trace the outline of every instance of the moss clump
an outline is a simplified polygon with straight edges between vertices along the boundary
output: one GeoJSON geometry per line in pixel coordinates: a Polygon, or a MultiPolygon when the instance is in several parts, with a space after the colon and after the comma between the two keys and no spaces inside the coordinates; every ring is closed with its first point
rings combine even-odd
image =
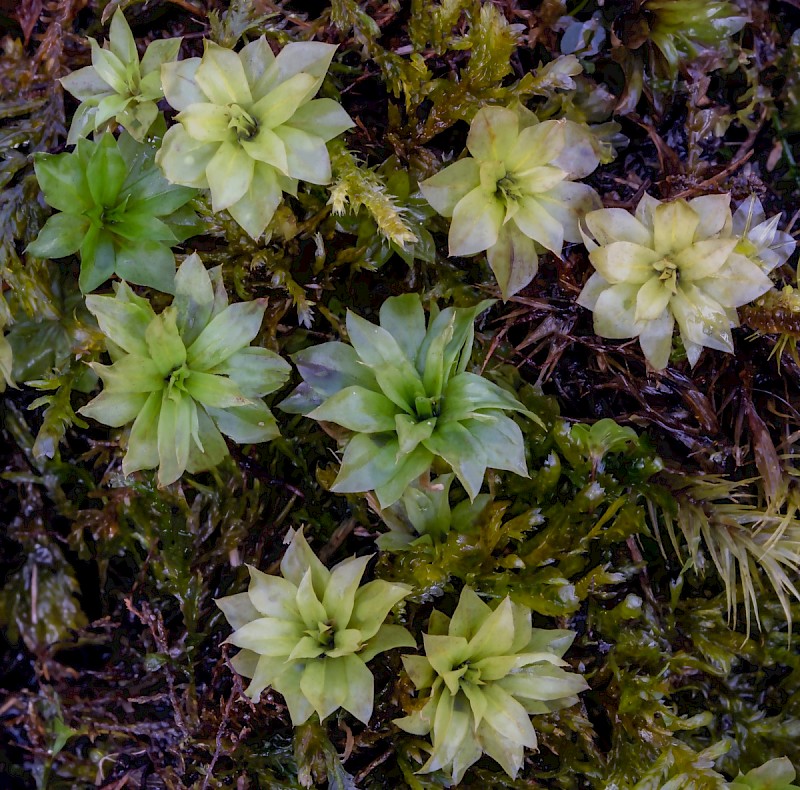
{"type": "MultiPolygon", "coordinates": [[[[795,146],[799,11],[790,3],[665,1],[539,2],[334,0],[312,4],[203,0],[88,5],[61,0],[23,4],[0,40],[0,437],[0,673],[8,697],[1,707],[0,787],[225,787],[436,788],[450,786],[500,788],[794,788],[800,760],[800,653],[791,630],[800,612],[797,434],[800,386],[790,214],[800,195],[795,146]],[[361,332],[381,324],[381,306],[409,299],[428,316],[470,316],[462,325],[437,326],[425,382],[438,394],[456,344],[459,375],[506,400],[517,474],[475,460],[482,453],[430,453],[406,489],[381,500],[370,484],[336,492],[343,448],[352,446],[353,421],[313,420],[274,408],[294,390],[308,399],[323,375],[332,394],[341,372],[334,359],[318,359],[275,393],[249,387],[258,372],[237,365],[241,396],[278,421],[270,442],[259,442],[265,419],[238,442],[216,442],[215,462],[159,481],[155,469],[122,469],[129,438],[121,414],[140,398],[134,375],[120,384],[114,428],[77,416],[101,391],[93,368],[124,353],[133,331],[106,336],[80,293],[81,258],[39,259],[35,243],[50,214],[33,162],[73,162],[67,138],[79,104],[59,88],[63,76],[117,68],[100,47],[113,13],[126,17],[133,38],[116,36],[116,60],[146,79],[148,44],[183,37],[165,97],[182,109],[178,120],[156,90],[139,119],[143,170],[106,161],[119,183],[140,176],[138,196],[156,192],[163,210],[125,231],[137,243],[154,234],[170,262],[213,268],[205,300],[259,313],[248,334],[259,358],[310,359],[318,348],[350,348],[364,339],[348,335],[348,312],[362,317],[361,332]],[[635,208],[660,203],[704,207],[731,199],[740,209],[717,224],[706,211],[707,236],[759,265],[774,287],[749,306],[724,309],[725,355],[701,342],[699,322],[650,366],[638,343],[599,334],[578,299],[593,270],[581,207],[552,202],[552,215],[528,209],[579,161],[593,163],[580,180],[630,236],[635,208]],[[247,590],[248,564],[271,575],[264,592],[291,577],[297,609],[284,618],[306,650],[325,652],[311,697],[258,672],[224,642],[233,631],[215,602],[247,590]],[[485,252],[449,257],[450,206],[428,204],[424,185],[469,168],[470,187],[496,208],[492,232],[509,239],[515,211],[525,210],[531,234],[504,249],[511,271],[539,272],[502,293],[485,252]],[[334,623],[338,598],[302,585],[283,540],[302,526],[316,568],[357,567],[362,590],[403,590],[361,624],[403,639],[374,655],[350,623],[334,623]],[[470,126],[511,110],[558,133],[563,149],[509,182],[495,167],[509,151],[476,156],[470,126]],[[270,187],[270,204],[225,202],[243,183],[240,172],[202,158],[248,145],[270,187]],[[358,701],[319,683],[320,669],[343,646],[367,662],[374,696],[370,714],[363,671],[358,701]],[[504,709],[488,684],[519,691],[521,674],[570,683],[504,709]],[[489,716],[501,739],[479,723],[458,740],[424,708],[435,695],[451,700],[454,728],[489,716]],[[494,654],[459,655],[470,624],[490,619],[499,632],[494,654]],[[159,218],[181,209],[199,235],[163,234],[159,218]],[[242,81],[199,70],[205,52],[242,70],[242,81]],[[189,186],[174,207],[152,160],[189,186]],[[528,634],[560,634],[561,645],[527,654],[528,634]],[[274,99],[252,112],[243,88],[274,99]],[[300,698],[311,699],[318,713],[292,718],[300,698]],[[256,703],[238,666],[263,688],[256,703]],[[451,641],[444,663],[432,636],[451,641]]],[[[387,419],[380,429],[409,445],[440,403],[398,404],[404,380],[375,363],[387,419]]],[[[170,315],[170,277],[119,284],[120,268],[93,285],[170,315]]],[[[610,289],[637,277],[629,247],[602,270],[610,289]]],[[[419,347],[418,323],[388,319],[387,331],[402,349],[419,347]]],[[[498,424],[493,408],[475,408],[464,418],[479,435],[498,424]]],[[[124,140],[125,112],[103,109],[108,143],[124,140]]],[[[161,436],[204,441],[199,425],[178,429],[165,418],[161,436]]],[[[255,408],[204,390],[214,411],[255,408]]],[[[259,657],[276,648],[271,638],[247,643],[259,657]]],[[[596,224],[591,230],[600,249],[612,246],[596,224]]],[[[719,294],[726,284],[712,277],[703,290],[719,294]]]]}

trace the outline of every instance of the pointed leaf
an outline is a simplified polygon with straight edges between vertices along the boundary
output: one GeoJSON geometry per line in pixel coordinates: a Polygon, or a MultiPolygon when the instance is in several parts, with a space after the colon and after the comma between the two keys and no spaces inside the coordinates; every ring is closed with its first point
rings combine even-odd
{"type": "Polygon", "coordinates": [[[388,298],[384,301],[380,309],[380,325],[394,338],[409,360],[415,360],[426,333],[426,319],[420,296],[415,293],[388,298]]]}
{"type": "Polygon", "coordinates": [[[194,74],[194,81],[213,103],[220,105],[238,104],[245,106],[251,104],[252,97],[240,56],[231,50],[220,46],[206,38],[204,55],[194,74]]]}
{"type": "Polygon", "coordinates": [[[161,79],[166,99],[175,110],[182,111],[191,105],[200,102],[206,102],[209,98],[201,89],[195,78],[201,59],[196,57],[180,61],[164,63],[161,67],[161,79]]]}
{"type": "Polygon", "coordinates": [[[134,421],[128,441],[128,447],[122,463],[123,474],[128,475],[142,469],[153,469],[159,464],[158,445],[158,428],[162,399],[162,392],[153,392],[148,397],[143,407],[134,421]]]}
{"type": "Polygon", "coordinates": [[[355,125],[352,119],[340,105],[332,99],[323,98],[310,101],[300,106],[286,123],[290,126],[320,138],[326,142],[338,136],[355,125]]]}
{"type": "Polygon", "coordinates": [[[272,167],[262,162],[255,162],[253,179],[247,192],[235,203],[228,207],[228,211],[236,222],[255,240],[259,239],[272,219],[282,199],[280,180],[280,174],[272,167]]]}
{"type": "Polygon", "coordinates": [[[110,28],[109,43],[111,50],[120,60],[124,64],[128,65],[134,62],[138,65],[139,60],[138,53],[133,35],[122,10],[118,8],[112,17],[110,28]]]}
{"type": "Polygon", "coordinates": [[[33,256],[44,259],[59,258],[74,254],[81,246],[89,228],[89,219],[72,214],[60,213],[50,217],[40,231],[36,239],[28,245],[26,252],[33,256]]]}
{"type": "Polygon", "coordinates": [[[305,538],[302,529],[294,532],[281,562],[281,574],[294,585],[299,586],[307,569],[311,568],[315,591],[324,596],[324,591],[330,577],[330,573],[321,562],[311,548],[305,538]]]}
{"type": "Polygon", "coordinates": [[[223,409],[235,406],[244,406],[251,402],[248,398],[244,397],[236,383],[223,376],[199,372],[192,372],[187,379],[185,384],[187,392],[197,401],[207,407],[223,409]]]}
{"type": "Polygon", "coordinates": [[[115,272],[122,278],[129,282],[139,285],[149,286],[165,293],[172,293],[174,289],[175,269],[175,260],[172,252],[167,245],[158,241],[141,240],[137,242],[127,242],[118,246],[115,265],[115,272]]]}
{"type": "Polygon", "coordinates": [[[174,38],[159,39],[152,41],[148,46],[141,60],[141,72],[144,77],[153,72],[159,73],[159,84],[160,82],[160,71],[163,64],[176,59],[178,55],[182,41],[182,37],[172,37],[174,38]]]}
{"type": "Polygon", "coordinates": [[[320,624],[328,622],[328,616],[326,610],[321,601],[322,593],[318,596],[314,589],[313,574],[312,568],[307,568],[297,588],[295,599],[299,614],[306,627],[311,630],[316,630],[320,624]]]}
{"type": "Polygon", "coordinates": [[[375,580],[362,586],[356,591],[351,616],[349,622],[350,627],[358,629],[365,640],[372,639],[379,631],[392,608],[412,592],[410,586],[402,583],[392,583],[381,580],[375,580]]]}
{"type": "Polygon", "coordinates": [[[239,444],[249,444],[270,441],[279,435],[279,430],[274,417],[269,409],[263,401],[257,400],[247,405],[228,407],[223,409],[206,406],[206,410],[220,431],[239,444]]]}
{"type": "Polygon", "coordinates": [[[222,142],[206,167],[206,176],[211,194],[213,211],[217,212],[230,207],[246,195],[251,185],[255,166],[255,162],[240,145],[228,142],[222,142]]]}
{"type": "Polygon", "coordinates": [[[127,175],[127,166],[112,135],[108,134],[103,136],[90,158],[86,171],[86,177],[90,192],[97,206],[110,207],[115,205],[118,196],[127,175]]]}
{"type": "Polygon", "coordinates": [[[420,183],[420,189],[425,198],[438,213],[446,217],[451,217],[456,206],[466,195],[480,186],[480,167],[477,161],[471,158],[466,158],[458,161],[441,170],[433,176],[420,183]]]}
{"type": "Polygon", "coordinates": [[[506,597],[500,604],[483,622],[469,641],[470,656],[471,660],[478,661],[484,658],[506,654],[510,649],[514,640],[514,622],[511,599],[506,597]]]}
{"type": "Polygon", "coordinates": [[[97,99],[106,95],[112,91],[107,82],[101,77],[93,66],[87,66],[76,70],[59,79],[63,88],[82,102],[97,99]]]}
{"type": "Polygon", "coordinates": [[[258,619],[262,616],[252,603],[247,592],[215,599],[215,602],[222,611],[230,625],[236,630],[250,622],[258,619]]]}
{"type": "Polygon", "coordinates": [[[331,166],[329,153],[324,141],[321,137],[289,126],[282,126],[275,129],[275,133],[282,142],[286,152],[287,164],[286,174],[292,178],[302,180],[314,184],[328,184],[331,180],[331,166]]]}
{"type": "Polygon", "coordinates": [[[450,621],[448,632],[451,636],[461,637],[467,640],[471,640],[481,626],[492,613],[492,609],[484,602],[480,598],[472,588],[466,586],[462,589],[457,606],[450,621]]]}
{"type": "Polygon", "coordinates": [[[414,366],[388,331],[367,321],[351,311],[348,311],[346,321],[348,333],[352,344],[360,359],[371,368],[385,395],[400,408],[409,413],[414,414],[413,405],[416,398],[425,396],[421,381],[414,366]]]}
{"type": "Polygon", "coordinates": [[[474,157],[479,160],[504,160],[507,154],[512,151],[519,135],[519,122],[517,114],[512,110],[500,107],[484,107],[478,111],[471,124],[467,140],[467,148],[474,157]]]}
{"type": "Polygon", "coordinates": [[[404,627],[397,625],[382,625],[376,635],[366,643],[365,647],[358,653],[358,657],[366,663],[370,661],[378,654],[402,647],[416,649],[416,643],[412,634],[404,627]]]}
{"type": "Polygon", "coordinates": [[[38,153],[34,154],[34,168],[37,180],[47,203],[58,210],[74,214],[80,214],[92,205],[85,169],[78,155],[67,153],[56,155],[38,153]]]}
{"type": "Polygon", "coordinates": [[[247,566],[250,574],[250,584],[247,593],[252,604],[257,610],[262,615],[288,620],[299,615],[296,603],[297,586],[290,581],[282,577],[265,574],[252,566],[247,566]]]}
{"type": "Polygon", "coordinates": [[[95,40],[89,38],[92,54],[92,65],[100,77],[112,88],[114,92],[121,95],[127,93],[127,71],[124,65],[117,56],[108,49],[102,48],[95,40]]]}
{"type": "Polygon", "coordinates": [[[121,302],[119,298],[115,298],[104,296],[87,296],[86,305],[88,309],[96,318],[102,332],[116,344],[128,353],[147,358],[149,354],[145,339],[145,334],[148,326],[155,317],[152,308],[146,309],[136,304],[121,302]]]}
{"type": "Polygon", "coordinates": [[[212,369],[249,344],[255,337],[260,329],[266,307],[266,299],[258,299],[247,302],[239,303],[230,306],[210,321],[188,349],[187,361],[191,369],[204,371],[212,369]]]}
{"type": "Polygon", "coordinates": [[[188,397],[171,398],[165,391],[162,401],[158,424],[158,449],[159,461],[158,480],[160,486],[165,486],[177,481],[186,470],[192,433],[193,418],[196,408],[194,402],[188,397]]]}
{"type": "Polygon", "coordinates": [[[167,308],[148,325],[145,335],[149,356],[162,376],[166,376],[183,365],[186,360],[186,349],[176,326],[177,310],[173,307],[167,308]]]}
{"type": "Polygon", "coordinates": [[[330,342],[312,346],[291,356],[303,378],[317,393],[324,397],[329,397],[347,386],[356,385],[373,391],[377,389],[377,384],[373,373],[358,357],[354,348],[341,342],[330,342]]]}
{"type": "Polygon", "coordinates": [[[449,235],[449,256],[469,256],[488,249],[497,242],[506,212],[505,204],[493,193],[480,186],[473,189],[454,206],[449,235]]]}
{"type": "Polygon", "coordinates": [[[289,364],[277,354],[265,348],[247,347],[237,352],[222,363],[211,370],[215,374],[229,376],[238,386],[244,396],[250,398],[261,397],[278,389],[286,382],[291,371],[289,364]]]}
{"type": "Polygon", "coordinates": [[[77,411],[78,413],[111,427],[120,427],[133,421],[144,407],[148,397],[147,392],[118,392],[112,393],[104,391],[87,404],[77,411]]]}
{"type": "Polygon", "coordinates": [[[443,423],[439,422],[431,437],[423,442],[425,448],[444,459],[449,464],[472,500],[479,493],[486,470],[486,462],[483,448],[466,428],[458,423],[443,423]]]}
{"type": "Polygon", "coordinates": [[[397,408],[388,398],[377,392],[373,392],[362,387],[352,386],[343,389],[329,398],[321,405],[306,415],[311,419],[335,423],[347,429],[361,433],[376,433],[394,430],[397,408]]]}
{"type": "Polygon", "coordinates": [[[330,619],[337,623],[339,628],[343,628],[349,623],[353,609],[356,591],[359,587],[363,574],[372,556],[353,557],[340,563],[332,569],[322,603],[330,619]]]}
{"type": "Polygon", "coordinates": [[[531,282],[538,271],[538,257],[535,243],[519,230],[515,222],[510,222],[503,226],[496,243],[487,250],[487,259],[498,283],[504,301],[519,292],[531,282]]]}

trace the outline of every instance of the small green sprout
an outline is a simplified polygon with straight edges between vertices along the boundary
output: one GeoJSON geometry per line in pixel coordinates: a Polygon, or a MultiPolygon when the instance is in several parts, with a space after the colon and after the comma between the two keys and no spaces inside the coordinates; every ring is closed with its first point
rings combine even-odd
{"type": "Polygon", "coordinates": [[[427,483],[410,485],[395,504],[381,512],[381,516],[390,531],[377,537],[376,544],[381,550],[400,551],[417,544],[435,545],[445,540],[451,530],[464,531],[472,528],[491,500],[491,495],[481,493],[472,501],[466,499],[451,508],[449,496],[454,474],[445,474],[427,483]]]}
{"type": "Polygon", "coordinates": [[[326,143],[354,125],[340,105],[328,98],[312,100],[323,82],[336,47],[318,42],[296,42],[287,44],[276,58],[264,36],[246,45],[238,54],[207,40],[203,57],[165,64],[161,72],[167,101],[178,111],[177,124],[167,131],[157,160],[170,182],[209,189],[214,213],[227,209],[235,221],[256,240],[266,229],[285,192],[295,196],[299,179],[314,184],[328,184],[331,179],[331,165],[326,143]]]}
{"type": "Polygon", "coordinates": [[[161,65],[177,58],[182,38],[159,39],[150,43],[140,63],[136,43],[123,13],[119,8],[111,19],[109,42],[102,47],[91,37],[92,65],[73,72],[60,80],[64,88],[82,102],[73,117],[67,140],[68,144],[74,144],[91,131],[101,129],[113,119],[127,130],[132,137],[141,142],[158,116],[157,102],[164,97],[161,81],[161,65]]]}
{"type": "Polygon", "coordinates": [[[304,381],[280,406],[285,412],[300,413],[318,421],[334,423],[352,432],[345,447],[340,470],[331,490],[341,493],[374,491],[382,509],[398,501],[409,484],[427,472],[438,457],[448,463],[472,500],[478,495],[487,468],[500,469],[527,476],[523,435],[518,425],[503,412],[518,411],[535,419],[512,394],[482,377],[467,371],[473,343],[475,318],[491,304],[491,299],[469,308],[432,309],[427,325],[420,295],[410,294],[386,299],[380,310],[380,327],[348,310],[346,324],[351,344],[329,342],[300,351],[293,358],[304,381]]]}
{"type": "Polygon", "coordinates": [[[202,224],[187,203],[196,193],[194,189],[168,184],[154,163],[155,150],[123,133],[118,142],[111,134],[105,134],[97,141],[79,140],[74,152],[55,155],[36,153],[34,164],[35,172],[46,201],[59,212],[49,218],[37,237],[28,247],[27,252],[39,258],[60,258],[79,252],[81,257],[80,288],[85,294],[95,290],[114,274],[132,283],[150,286],[165,292],[172,292],[176,261],[170,247],[202,231],[202,224]]]}
{"type": "Polygon", "coordinates": [[[104,382],[104,390],[79,412],[113,428],[133,422],[122,467],[125,474],[158,466],[158,481],[161,486],[175,482],[185,471],[196,472],[216,466],[229,452],[222,433],[238,443],[266,442],[279,434],[276,422],[262,397],[280,387],[288,377],[290,366],[271,350],[249,346],[261,327],[267,300],[261,299],[229,305],[218,268],[208,273],[196,253],[185,260],[175,276],[175,298],[172,305],[157,316],[148,301],[136,295],[124,281],[116,287],[116,296],[89,296],[85,301],[106,337],[113,365],[91,365],[104,382]]]}
{"type": "Polygon", "coordinates": [[[563,630],[532,629],[530,609],[514,603],[507,596],[493,611],[470,587],[464,587],[452,619],[435,609],[430,618],[429,632],[423,635],[425,656],[402,656],[405,669],[418,690],[427,692],[421,707],[409,716],[395,721],[401,729],[418,736],[431,735],[432,752],[421,773],[444,770],[451,774],[454,783],[460,782],[468,768],[485,753],[497,762],[514,779],[523,764],[525,748],[536,748],[537,737],[529,716],[551,712],[575,704],[579,693],[589,688],[584,678],[563,669],[567,664],[561,658],[573,641],[575,633],[563,630]]]}
{"type": "Polygon", "coordinates": [[[590,426],[586,424],[576,424],[571,428],[570,435],[571,440],[578,445],[591,462],[593,469],[598,469],[603,459],[606,454],[623,452],[633,445],[638,444],[638,436],[632,428],[620,426],[613,420],[609,418],[604,418],[590,426]]]}
{"type": "Polygon", "coordinates": [[[590,212],[584,221],[596,242],[587,236],[585,240],[595,272],[588,281],[577,302],[594,312],[594,330],[599,336],[614,339],[637,337],[647,360],[654,369],[666,368],[671,353],[673,328],[676,320],[690,364],[696,364],[703,346],[733,354],[732,327],[738,326],[737,308],[752,301],[772,287],[772,283],[760,265],[738,251],[742,241],[732,235],[730,196],[726,194],[663,203],[645,194],[633,215],[623,209],[613,208],[590,212]]]}
{"type": "Polygon", "coordinates": [[[535,114],[520,105],[513,109],[488,107],[479,110],[472,122],[466,145],[471,156],[461,159],[420,184],[423,195],[440,214],[451,219],[448,253],[452,256],[471,256],[485,250],[504,299],[508,299],[531,282],[538,269],[538,251],[544,248],[560,258],[565,242],[580,242],[578,222],[586,212],[602,205],[592,187],[573,180],[590,174],[599,164],[599,158],[586,127],[567,120],[539,122],[535,114]]]}
{"type": "Polygon", "coordinates": [[[300,531],[295,532],[281,563],[281,576],[269,576],[250,566],[250,584],[247,592],[217,599],[217,603],[235,631],[225,642],[243,649],[231,661],[237,672],[252,679],[246,691],[247,695],[257,701],[265,688],[271,687],[284,696],[294,726],[303,725],[315,711],[321,721],[341,707],[367,725],[373,711],[374,679],[366,664],[380,653],[399,647],[416,647],[410,631],[401,626],[383,623],[391,609],[411,592],[410,586],[378,580],[359,586],[370,556],[352,557],[328,570],[314,554],[300,531]]]}

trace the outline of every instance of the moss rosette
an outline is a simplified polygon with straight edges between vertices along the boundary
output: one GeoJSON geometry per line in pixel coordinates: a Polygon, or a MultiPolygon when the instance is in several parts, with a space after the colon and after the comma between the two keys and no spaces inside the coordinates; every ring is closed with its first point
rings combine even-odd
{"type": "Polygon", "coordinates": [[[165,96],[172,107],[178,110],[177,123],[166,132],[157,160],[170,182],[210,190],[213,212],[227,210],[236,222],[254,239],[261,237],[285,193],[296,195],[299,181],[323,185],[331,181],[331,165],[326,143],[354,125],[348,114],[332,98],[313,99],[323,81],[337,46],[316,42],[298,42],[287,44],[276,57],[263,36],[236,52],[206,40],[204,56],[163,65],[162,74],[165,96]]]}

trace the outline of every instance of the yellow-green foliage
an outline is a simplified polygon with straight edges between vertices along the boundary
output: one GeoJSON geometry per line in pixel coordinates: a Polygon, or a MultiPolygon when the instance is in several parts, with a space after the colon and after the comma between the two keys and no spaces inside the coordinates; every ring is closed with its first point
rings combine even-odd
{"type": "Polygon", "coordinates": [[[575,790],[795,790],[800,762],[800,653],[792,629],[800,611],[800,550],[798,301],[793,217],[800,181],[796,159],[798,24],[794,3],[756,0],[415,0],[30,2],[7,11],[0,43],[0,531],[0,787],[435,789],[442,787],[575,790]]]}

